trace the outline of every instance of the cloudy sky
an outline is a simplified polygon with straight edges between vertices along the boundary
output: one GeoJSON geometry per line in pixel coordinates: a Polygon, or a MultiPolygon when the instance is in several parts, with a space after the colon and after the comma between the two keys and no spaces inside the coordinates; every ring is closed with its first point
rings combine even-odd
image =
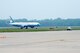
{"type": "Polygon", "coordinates": [[[80,0],[0,0],[0,18],[4,18],[2,19],[6,18],[10,18],[8,17],[11,16],[14,18],[20,18],[35,19],[42,19],[53,18],[54,19],[60,17],[65,19],[68,18],[80,18],[80,0]]]}

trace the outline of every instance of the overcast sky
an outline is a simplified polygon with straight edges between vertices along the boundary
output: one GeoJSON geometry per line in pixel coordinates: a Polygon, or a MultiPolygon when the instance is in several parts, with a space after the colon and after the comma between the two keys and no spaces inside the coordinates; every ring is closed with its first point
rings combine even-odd
{"type": "Polygon", "coordinates": [[[66,18],[80,18],[80,0],[0,0],[0,18],[9,18],[9,16],[12,16],[14,18],[20,18],[35,19],[42,19],[53,18],[54,19],[60,17],[65,19],[66,18]]]}

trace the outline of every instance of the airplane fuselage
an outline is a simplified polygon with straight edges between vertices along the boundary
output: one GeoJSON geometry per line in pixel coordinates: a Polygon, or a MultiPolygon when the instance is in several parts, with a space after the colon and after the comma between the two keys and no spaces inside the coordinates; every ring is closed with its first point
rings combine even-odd
{"type": "Polygon", "coordinates": [[[36,22],[13,22],[15,23],[10,23],[10,25],[18,27],[24,27],[22,28],[27,27],[25,28],[30,27],[32,28],[40,26],[40,23],[36,22]]]}
{"type": "Polygon", "coordinates": [[[14,21],[10,15],[10,23],[9,24],[13,26],[20,27],[22,28],[20,29],[26,28],[27,29],[29,27],[33,28],[36,27],[40,26],[40,23],[36,22],[14,22],[14,21]]]}

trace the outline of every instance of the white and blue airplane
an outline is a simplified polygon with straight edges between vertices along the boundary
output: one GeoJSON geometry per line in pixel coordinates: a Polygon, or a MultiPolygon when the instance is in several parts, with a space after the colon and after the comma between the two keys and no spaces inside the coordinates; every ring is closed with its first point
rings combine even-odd
{"type": "Polygon", "coordinates": [[[28,27],[32,28],[40,26],[40,23],[38,22],[14,22],[14,21],[10,15],[10,23],[9,24],[13,26],[20,27],[21,29],[25,28],[28,29],[28,27]]]}

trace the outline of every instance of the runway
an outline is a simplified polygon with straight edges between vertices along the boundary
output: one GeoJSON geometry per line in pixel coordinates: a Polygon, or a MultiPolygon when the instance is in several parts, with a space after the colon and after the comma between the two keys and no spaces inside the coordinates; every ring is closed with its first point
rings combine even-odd
{"type": "Polygon", "coordinates": [[[39,32],[14,32],[4,33],[0,33],[0,52],[3,53],[80,53],[80,30],[77,30],[73,31],[53,31],[39,32]]]}

